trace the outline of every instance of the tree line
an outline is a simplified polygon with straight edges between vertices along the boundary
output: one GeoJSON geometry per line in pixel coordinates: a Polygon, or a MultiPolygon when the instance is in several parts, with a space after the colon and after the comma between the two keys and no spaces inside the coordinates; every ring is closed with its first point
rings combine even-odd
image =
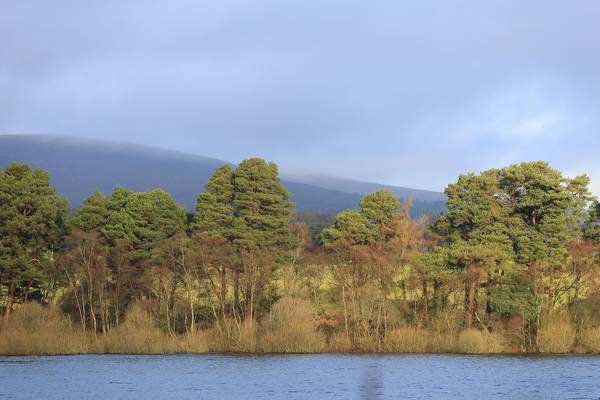
{"type": "Polygon", "coordinates": [[[600,205],[590,193],[588,177],[567,178],[544,162],[531,162],[462,175],[446,189],[448,211],[441,215],[410,218],[410,200],[401,201],[391,191],[381,190],[364,196],[358,208],[340,212],[329,226],[316,228],[300,221],[274,163],[251,157],[235,167],[226,164],[216,170],[198,197],[195,213],[188,213],[165,191],[134,192],[118,187],[109,195],[94,193],[73,211],[50,184],[48,172],[17,163],[0,170],[0,279],[4,330],[10,326],[13,309],[26,302],[57,305],[73,326],[99,337],[122,325],[130,307],[142,303],[158,327],[172,337],[210,330],[224,342],[223,349],[239,349],[247,331],[284,322],[291,336],[297,323],[320,337],[328,350],[392,351],[427,334],[431,341],[422,350],[448,351],[457,348],[435,342],[439,336],[452,343],[463,333],[477,332],[486,343],[497,337],[510,351],[538,351],[566,341],[560,348],[567,351],[600,340],[600,288],[599,281],[600,205]]]}

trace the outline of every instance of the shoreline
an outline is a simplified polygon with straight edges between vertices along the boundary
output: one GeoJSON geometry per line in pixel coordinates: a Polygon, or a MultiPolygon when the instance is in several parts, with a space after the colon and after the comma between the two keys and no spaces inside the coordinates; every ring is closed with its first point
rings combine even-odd
{"type": "Polygon", "coordinates": [[[0,358],[5,357],[59,357],[82,356],[170,356],[187,355],[194,356],[209,355],[232,356],[308,356],[329,355],[352,356],[450,356],[503,357],[566,357],[585,356],[600,357],[600,353],[590,352],[546,353],[542,352],[521,352],[481,353],[441,352],[362,352],[329,352],[331,351],[305,353],[299,352],[221,352],[217,351],[201,352],[197,352],[181,351],[183,352],[147,353],[113,353],[103,352],[60,353],[50,354],[39,353],[31,354],[0,354],[0,358]]]}

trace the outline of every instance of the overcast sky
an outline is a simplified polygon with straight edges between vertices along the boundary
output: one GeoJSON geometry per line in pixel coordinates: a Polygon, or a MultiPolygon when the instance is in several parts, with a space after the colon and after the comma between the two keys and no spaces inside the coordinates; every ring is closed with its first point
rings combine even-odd
{"type": "Polygon", "coordinates": [[[307,0],[289,1],[231,0],[98,1],[0,0],[0,133],[50,133],[121,140],[192,152],[234,162],[255,155],[276,161],[284,171],[318,172],[397,185],[441,190],[460,173],[529,160],[546,160],[569,175],[586,172],[592,177],[594,191],[600,194],[600,1],[397,1],[307,0]]]}

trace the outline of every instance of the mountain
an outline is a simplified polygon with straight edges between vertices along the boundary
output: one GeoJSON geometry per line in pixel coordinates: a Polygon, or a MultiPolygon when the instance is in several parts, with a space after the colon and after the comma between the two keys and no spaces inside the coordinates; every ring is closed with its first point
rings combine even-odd
{"type": "Polygon", "coordinates": [[[436,202],[440,201],[445,202],[446,198],[444,194],[440,192],[408,188],[368,182],[358,181],[350,179],[330,176],[321,174],[284,174],[284,177],[292,181],[325,188],[362,195],[381,189],[386,189],[392,191],[400,198],[411,198],[427,202],[436,202]]]}
{"type": "MultiPolygon", "coordinates": [[[[73,208],[79,206],[84,198],[98,190],[105,194],[111,193],[115,187],[122,186],[135,191],[145,191],[160,187],[172,194],[175,199],[189,210],[194,209],[197,196],[215,169],[227,162],[212,158],[142,145],[54,135],[0,135],[0,169],[14,162],[25,162],[34,167],[48,170],[52,178],[52,183],[62,195],[66,197],[73,208]]],[[[297,210],[333,213],[349,208],[357,207],[359,199],[367,192],[383,188],[390,188],[402,198],[411,196],[414,201],[413,214],[418,215],[423,213],[438,214],[444,210],[443,194],[341,179],[320,177],[320,180],[306,180],[302,181],[284,180],[284,184],[292,194],[297,210]]]]}

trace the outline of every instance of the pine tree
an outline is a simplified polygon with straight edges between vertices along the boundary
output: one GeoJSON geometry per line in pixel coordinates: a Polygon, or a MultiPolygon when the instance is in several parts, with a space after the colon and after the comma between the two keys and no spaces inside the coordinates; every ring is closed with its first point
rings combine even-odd
{"type": "Polygon", "coordinates": [[[7,299],[5,309],[5,318],[7,323],[17,292],[23,294],[44,276],[45,267],[53,261],[53,250],[59,243],[65,232],[65,221],[67,206],[66,200],[58,196],[55,189],[50,186],[50,178],[47,172],[39,169],[33,170],[27,165],[15,163],[4,169],[0,169],[0,284],[7,286],[7,299]]]}
{"type": "Polygon", "coordinates": [[[107,199],[99,192],[95,192],[94,194],[84,200],[82,207],[77,213],[75,218],[74,225],[77,228],[87,232],[96,231],[103,227],[106,223],[109,215],[108,203],[107,199]]]}
{"type": "Polygon", "coordinates": [[[217,169],[213,174],[205,186],[205,192],[200,193],[197,200],[194,227],[198,231],[212,235],[229,238],[231,234],[233,219],[233,211],[232,204],[234,195],[233,178],[231,168],[227,163],[217,169]]]}
{"type": "Polygon", "coordinates": [[[275,249],[279,246],[284,246],[289,243],[290,237],[288,225],[293,209],[293,203],[289,202],[290,195],[281,182],[276,164],[267,162],[259,158],[251,158],[241,162],[233,173],[234,194],[233,199],[234,217],[234,229],[232,233],[236,244],[249,249],[275,249]]]}

